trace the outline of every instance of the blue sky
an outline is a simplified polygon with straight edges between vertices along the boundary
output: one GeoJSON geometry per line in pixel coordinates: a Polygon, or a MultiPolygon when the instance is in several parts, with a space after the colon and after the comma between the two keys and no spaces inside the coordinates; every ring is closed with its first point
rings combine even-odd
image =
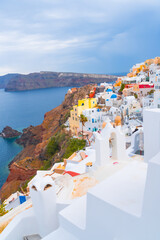
{"type": "Polygon", "coordinates": [[[134,64],[160,55],[160,0],[76,0],[0,0],[0,75],[10,72],[14,72],[25,73],[39,71],[60,71],[75,72],[98,73],[112,73],[129,71],[130,67],[134,64]]]}

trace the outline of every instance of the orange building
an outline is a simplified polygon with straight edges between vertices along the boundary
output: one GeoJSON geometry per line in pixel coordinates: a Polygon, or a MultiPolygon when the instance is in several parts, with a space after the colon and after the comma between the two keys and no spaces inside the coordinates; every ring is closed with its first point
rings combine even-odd
{"type": "Polygon", "coordinates": [[[154,60],[155,65],[156,64],[160,64],[160,57],[156,57],[154,60]]]}

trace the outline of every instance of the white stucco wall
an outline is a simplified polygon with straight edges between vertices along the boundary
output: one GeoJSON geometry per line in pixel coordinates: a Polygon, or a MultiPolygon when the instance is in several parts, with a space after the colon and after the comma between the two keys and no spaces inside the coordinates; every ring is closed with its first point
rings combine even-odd
{"type": "Polygon", "coordinates": [[[144,125],[144,153],[145,151],[144,159],[146,163],[160,151],[160,109],[153,109],[147,110],[148,109],[144,110],[144,120],[145,118],[144,125]]]}

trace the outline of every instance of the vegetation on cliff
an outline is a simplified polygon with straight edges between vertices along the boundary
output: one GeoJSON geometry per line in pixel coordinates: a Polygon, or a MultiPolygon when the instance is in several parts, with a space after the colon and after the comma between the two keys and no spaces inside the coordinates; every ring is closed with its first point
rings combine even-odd
{"type": "Polygon", "coordinates": [[[77,139],[70,139],[68,143],[68,145],[66,149],[65,154],[64,153],[63,158],[67,158],[69,157],[75,152],[79,150],[81,150],[85,147],[86,143],[86,142],[85,140],[77,139]]]}
{"type": "Polygon", "coordinates": [[[62,129],[52,137],[46,147],[44,154],[44,158],[45,158],[43,166],[42,165],[41,170],[46,170],[50,168],[54,163],[55,162],[63,161],[64,158],[68,158],[70,156],[76,151],[80,150],[84,148],[86,144],[86,141],[84,140],[73,138],[72,137],[70,133],[71,132],[65,131],[65,129],[62,129]]]}
{"type": "Polygon", "coordinates": [[[6,214],[7,213],[9,212],[6,210],[5,211],[5,206],[6,205],[2,204],[0,206],[0,217],[6,214]]]}

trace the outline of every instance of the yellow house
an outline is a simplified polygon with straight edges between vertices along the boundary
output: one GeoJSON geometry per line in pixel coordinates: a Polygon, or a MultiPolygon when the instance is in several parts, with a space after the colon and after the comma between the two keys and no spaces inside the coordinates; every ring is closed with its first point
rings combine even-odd
{"type": "Polygon", "coordinates": [[[88,98],[86,99],[78,100],[78,105],[73,106],[73,110],[70,111],[69,125],[70,127],[71,132],[75,135],[77,135],[77,130],[80,126],[79,121],[79,117],[82,113],[82,111],[86,109],[93,108],[96,106],[97,102],[96,98],[88,98]]]}

